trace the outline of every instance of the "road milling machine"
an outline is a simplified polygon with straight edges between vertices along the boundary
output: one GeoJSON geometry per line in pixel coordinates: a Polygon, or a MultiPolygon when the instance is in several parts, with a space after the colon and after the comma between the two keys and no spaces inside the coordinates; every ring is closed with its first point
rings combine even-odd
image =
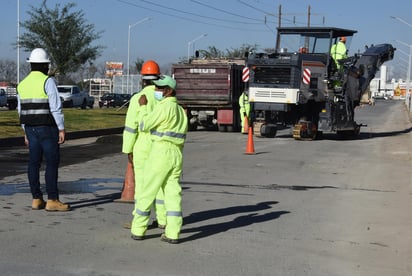
{"type": "Polygon", "coordinates": [[[351,40],[356,31],[347,29],[328,27],[279,27],[278,32],[277,50],[273,53],[248,53],[247,58],[247,63],[250,73],[248,85],[249,100],[251,104],[251,120],[253,124],[255,136],[275,137],[278,129],[291,126],[293,130],[293,137],[298,140],[312,140],[320,137],[323,132],[330,132],[342,135],[357,136],[362,125],[356,122],[354,116],[355,107],[359,105],[362,95],[368,91],[369,84],[383,63],[392,59],[396,49],[390,44],[382,44],[365,47],[365,51],[340,60],[336,64],[331,55],[331,48],[342,37],[346,37],[346,48],[350,45],[351,40]]]}

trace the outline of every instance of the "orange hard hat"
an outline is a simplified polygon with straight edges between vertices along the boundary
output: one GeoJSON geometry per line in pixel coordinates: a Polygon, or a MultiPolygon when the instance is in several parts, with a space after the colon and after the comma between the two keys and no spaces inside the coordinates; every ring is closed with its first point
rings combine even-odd
{"type": "Polygon", "coordinates": [[[340,36],[340,41],[345,42],[346,42],[346,38],[347,37],[343,36],[341,38],[340,36]]]}
{"type": "Polygon", "coordinates": [[[148,60],[142,65],[141,74],[144,75],[160,75],[160,71],[159,66],[156,62],[152,60],[148,60]]]}

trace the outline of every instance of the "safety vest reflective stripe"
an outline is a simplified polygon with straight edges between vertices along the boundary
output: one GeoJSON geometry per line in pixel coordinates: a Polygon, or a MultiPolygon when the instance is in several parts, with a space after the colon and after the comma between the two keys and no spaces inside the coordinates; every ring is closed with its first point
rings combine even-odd
{"type": "Polygon", "coordinates": [[[136,208],[135,213],[141,216],[150,216],[150,211],[145,212],[138,209],[137,210],[136,208]]]}
{"type": "Polygon", "coordinates": [[[151,134],[154,135],[161,137],[166,136],[175,138],[179,138],[184,139],[186,138],[186,134],[171,132],[159,132],[155,130],[153,130],[152,129],[151,134]]]}
{"type": "Polygon", "coordinates": [[[171,216],[182,217],[182,212],[180,211],[167,211],[166,214],[167,216],[171,216]]]}
{"type": "Polygon", "coordinates": [[[48,114],[50,113],[49,109],[41,109],[43,110],[38,109],[36,110],[21,110],[20,114],[23,115],[33,115],[48,114]]]}
{"type": "Polygon", "coordinates": [[[37,103],[48,103],[48,98],[44,98],[42,99],[22,99],[20,100],[21,104],[37,103]]]}
{"type": "Polygon", "coordinates": [[[164,200],[156,199],[155,202],[157,204],[164,204],[164,200]]]}
{"type": "Polygon", "coordinates": [[[136,129],[129,127],[125,126],[124,131],[127,132],[134,134],[138,133],[137,132],[137,129],[136,129]]]}

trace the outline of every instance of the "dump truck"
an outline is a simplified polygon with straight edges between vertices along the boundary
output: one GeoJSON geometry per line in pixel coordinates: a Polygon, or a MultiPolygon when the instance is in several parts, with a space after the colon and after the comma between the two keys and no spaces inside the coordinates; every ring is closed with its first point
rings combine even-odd
{"type": "Polygon", "coordinates": [[[244,82],[242,82],[242,70],[245,64],[245,59],[204,59],[196,58],[187,63],[172,64],[172,76],[177,81],[176,95],[179,103],[185,108],[188,118],[189,126],[189,130],[193,131],[200,127],[208,129],[215,129],[224,132],[240,131],[240,119],[238,99],[244,89],[244,82]]]}
{"type": "Polygon", "coordinates": [[[291,127],[293,138],[300,140],[311,140],[320,138],[324,131],[346,136],[358,136],[362,124],[358,124],[355,120],[355,110],[379,68],[383,63],[392,59],[396,49],[390,44],[381,44],[368,46],[364,52],[340,59],[337,64],[331,55],[331,48],[344,36],[346,40],[346,47],[348,48],[353,36],[358,31],[354,30],[331,27],[278,27],[278,49],[271,53],[250,53],[247,58],[247,65],[250,70],[250,76],[248,92],[251,105],[251,119],[256,136],[275,137],[278,129],[291,127]]]}

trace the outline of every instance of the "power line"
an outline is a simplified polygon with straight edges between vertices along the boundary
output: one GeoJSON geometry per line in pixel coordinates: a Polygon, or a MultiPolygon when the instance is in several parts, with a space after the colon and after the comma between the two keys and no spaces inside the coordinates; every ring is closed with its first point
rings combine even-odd
{"type": "Polygon", "coordinates": [[[241,15],[236,14],[228,11],[217,8],[213,6],[209,5],[206,4],[195,0],[192,0],[190,1],[195,3],[206,7],[223,13],[238,17],[249,20],[260,22],[262,22],[262,20],[260,19],[252,18],[241,15]]]}
{"type": "Polygon", "coordinates": [[[157,3],[150,2],[146,0],[140,0],[140,1],[157,7],[161,7],[166,9],[173,10],[180,13],[192,15],[198,17],[220,21],[232,23],[242,24],[259,25],[263,23],[261,22],[257,22],[255,23],[242,21],[238,21],[226,19],[217,18],[215,17],[211,17],[200,14],[193,13],[188,11],[185,11],[177,9],[157,3]]]}
{"type": "MultiPolygon", "coordinates": [[[[225,25],[211,23],[198,20],[191,18],[190,18],[179,16],[175,14],[171,14],[157,9],[153,9],[145,6],[139,5],[133,2],[134,3],[124,0],[116,0],[119,2],[132,6],[151,11],[155,13],[157,13],[179,19],[191,22],[193,22],[210,26],[214,26],[228,29],[237,30],[247,31],[258,32],[267,32],[266,30],[262,30],[250,29],[233,27],[225,25]]],[[[177,11],[184,13],[186,13],[178,10],[177,11]]],[[[163,6],[164,9],[167,6],[163,6]]],[[[171,9],[168,6],[167,9],[171,9]]]]}

